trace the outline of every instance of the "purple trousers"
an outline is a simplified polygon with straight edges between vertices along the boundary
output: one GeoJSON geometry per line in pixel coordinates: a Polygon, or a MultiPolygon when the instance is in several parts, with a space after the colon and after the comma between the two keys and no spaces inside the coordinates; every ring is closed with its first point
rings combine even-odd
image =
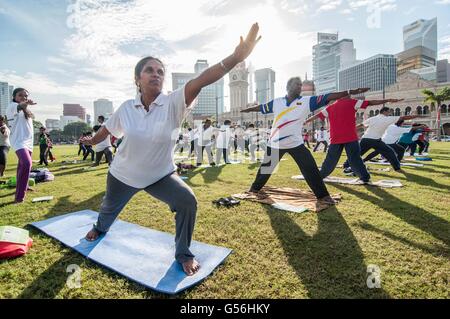
{"type": "Polygon", "coordinates": [[[16,154],[18,158],[18,163],[16,179],[16,185],[15,202],[23,202],[28,186],[28,182],[32,165],[32,152],[27,149],[21,149],[16,151],[16,154]]]}

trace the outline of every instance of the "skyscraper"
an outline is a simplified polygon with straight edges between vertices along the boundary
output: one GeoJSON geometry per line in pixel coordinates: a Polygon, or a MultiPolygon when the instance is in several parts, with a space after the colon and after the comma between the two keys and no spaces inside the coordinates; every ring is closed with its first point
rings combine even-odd
{"type": "Polygon", "coordinates": [[[6,115],[6,111],[8,106],[10,102],[9,93],[9,86],[7,82],[0,82],[0,115],[6,115]]]}
{"type": "Polygon", "coordinates": [[[94,117],[93,122],[98,125],[98,116],[102,115],[103,116],[105,117],[105,121],[113,114],[114,110],[112,101],[111,101],[107,99],[99,99],[95,101],[94,102],[94,117]]]}
{"type": "Polygon", "coordinates": [[[339,91],[365,87],[371,88],[371,91],[382,91],[383,88],[396,82],[396,59],[394,55],[379,54],[346,67],[339,70],[339,91]]]}
{"type": "Polygon", "coordinates": [[[79,104],[65,104],[67,103],[63,104],[63,116],[75,116],[79,118],[83,121],[85,121],[86,117],[86,109],[79,104]]]}
{"type": "Polygon", "coordinates": [[[272,69],[268,68],[263,68],[265,69],[260,69],[255,71],[255,80],[256,88],[255,93],[256,101],[259,103],[266,103],[274,98],[274,93],[275,73],[272,69]]]}
{"type": "Polygon", "coordinates": [[[404,50],[408,50],[420,46],[424,47],[432,51],[431,58],[437,59],[437,18],[432,19],[428,20],[421,19],[413,22],[403,27],[403,38],[404,50]]]}
{"type": "Polygon", "coordinates": [[[316,94],[321,94],[336,91],[338,87],[338,70],[356,61],[356,50],[354,47],[353,40],[349,39],[338,40],[338,34],[322,33],[318,33],[317,44],[313,46],[313,79],[315,86],[316,94]]]}
{"type": "Polygon", "coordinates": [[[397,70],[398,76],[408,71],[430,67],[436,65],[437,55],[437,18],[429,20],[420,19],[403,27],[403,37],[404,51],[397,54],[397,70]]]}
{"type": "MultiPolygon", "coordinates": [[[[216,98],[218,103],[218,113],[221,114],[224,110],[224,82],[223,78],[216,82],[202,89],[196,100],[196,105],[194,106],[193,113],[194,116],[215,116],[216,112],[216,98]]],[[[209,67],[207,60],[197,60],[194,66],[195,73],[172,73],[172,90],[175,90],[181,87],[191,79],[197,76],[202,72],[209,67]]]]}

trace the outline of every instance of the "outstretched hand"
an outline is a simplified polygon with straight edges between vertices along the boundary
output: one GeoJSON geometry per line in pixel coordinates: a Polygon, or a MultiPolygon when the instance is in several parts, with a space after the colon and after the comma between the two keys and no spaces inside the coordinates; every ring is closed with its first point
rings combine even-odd
{"type": "Polygon", "coordinates": [[[250,55],[254,48],[261,38],[261,36],[258,37],[259,26],[258,23],[254,23],[256,24],[253,24],[245,40],[244,40],[242,36],[240,38],[240,42],[238,46],[236,48],[233,55],[238,62],[242,62],[243,61],[250,55]]]}

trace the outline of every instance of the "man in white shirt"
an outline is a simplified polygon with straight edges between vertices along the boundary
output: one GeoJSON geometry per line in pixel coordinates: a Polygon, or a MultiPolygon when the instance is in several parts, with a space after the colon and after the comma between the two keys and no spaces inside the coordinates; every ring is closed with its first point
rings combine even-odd
{"type": "Polygon", "coordinates": [[[211,125],[211,120],[207,119],[204,124],[204,125],[200,127],[199,131],[198,146],[197,162],[197,166],[201,166],[203,161],[203,153],[205,149],[207,154],[209,163],[211,166],[215,166],[215,164],[213,160],[213,156],[211,147],[212,143],[213,128],[211,125]]]}
{"type": "MultiPolygon", "coordinates": [[[[367,128],[360,141],[361,157],[372,148],[379,152],[383,157],[387,159],[395,171],[401,171],[401,167],[396,153],[392,148],[382,141],[382,137],[389,126],[401,120],[408,120],[418,117],[415,115],[401,116],[390,116],[390,109],[387,107],[382,107],[378,115],[367,119],[362,123],[367,128]]],[[[344,173],[350,173],[351,169],[348,160],[344,164],[344,173]]]]}
{"type": "MultiPolygon", "coordinates": [[[[405,148],[397,143],[401,136],[405,133],[418,130],[425,127],[423,126],[417,126],[413,127],[409,126],[401,126],[404,124],[404,120],[400,120],[397,122],[389,126],[386,131],[382,137],[382,141],[387,145],[393,149],[397,155],[398,160],[401,161],[403,158],[405,152],[405,148]]],[[[376,157],[376,156],[380,154],[377,150],[372,152],[363,159],[364,162],[369,161],[376,157]]]]}
{"type": "MultiPolygon", "coordinates": [[[[99,166],[101,160],[103,156],[104,155],[105,155],[106,161],[110,167],[113,160],[113,154],[111,149],[112,147],[110,137],[109,135],[108,137],[99,143],[95,145],[94,144],[95,156],[95,163],[90,166],[94,167],[99,166]]],[[[97,125],[93,127],[94,134],[95,133],[97,133],[99,129],[100,129],[102,125],[97,125]]]]}
{"type": "Polygon", "coordinates": [[[250,189],[250,192],[258,192],[266,184],[275,168],[284,154],[289,153],[295,160],[303,176],[317,198],[329,202],[334,202],[330,196],[317,167],[317,165],[311,153],[303,144],[303,135],[302,137],[303,124],[310,113],[326,105],[332,100],[336,100],[347,96],[350,94],[357,94],[365,92],[363,89],[352,90],[317,96],[300,96],[302,85],[300,77],[294,77],[289,80],[286,87],[288,94],[284,97],[274,99],[268,103],[248,108],[242,112],[261,111],[263,114],[274,113],[274,119],[267,149],[264,160],[250,189]]]}
{"type": "Polygon", "coordinates": [[[314,146],[313,152],[315,152],[321,144],[324,144],[324,152],[326,153],[328,147],[327,136],[328,135],[326,129],[325,131],[324,127],[321,127],[319,131],[318,129],[317,136],[317,141],[315,147],[314,146]]]}
{"type": "Polygon", "coordinates": [[[223,154],[224,160],[225,164],[230,164],[229,159],[229,153],[231,142],[231,137],[232,134],[230,124],[231,126],[231,121],[229,120],[225,120],[224,125],[215,131],[216,139],[216,145],[217,149],[216,154],[216,164],[219,165],[223,154]]]}

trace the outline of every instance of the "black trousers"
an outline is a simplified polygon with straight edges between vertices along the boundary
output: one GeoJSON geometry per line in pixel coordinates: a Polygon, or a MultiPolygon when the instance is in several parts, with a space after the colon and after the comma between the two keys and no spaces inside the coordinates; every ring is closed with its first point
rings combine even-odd
{"type": "MultiPolygon", "coordinates": [[[[362,138],[360,141],[361,157],[366,153],[372,148],[379,152],[385,158],[389,161],[394,170],[400,170],[400,163],[394,150],[383,142],[381,139],[362,138]]],[[[343,163],[344,168],[351,167],[348,160],[343,163]]]]}
{"type": "Polygon", "coordinates": [[[328,143],[325,141],[321,141],[317,142],[313,150],[314,153],[322,142],[323,143],[325,147],[324,150],[324,152],[326,152],[328,147],[328,143]]]}
{"type": "Polygon", "coordinates": [[[40,160],[39,165],[45,164],[46,166],[48,165],[47,156],[48,155],[46,151],[48,146],[45,144],[40,144],[40,160]]]}
{"type": "MultiPolygon", "coordinates": [[[[405,151],[405,147],[396,143],[392,144],[386,144],[393,149],[396,154],[399,161],[400,161],[403,159],[405,151]]],[[[375,150],[364,158],[363,161],[365,162],[370,160],[374,158],[378,155],[380,154],[380,152],[376,150],[375,150]]]]}
{"type": "Polygon", "coordinates": [[[92,146],[88,145],[87,147],[86,145],[86,152],[84,154],[83,160],[86,160],[89,155],[90,153],[91,155],[91,161],[94,161],[94,157],[95,153],[93,149],[92,150],[92,146]]]}
{"type": "Polygon", "coordinates": [[[311,148],[308,140],[304,140],[304,144],[307,145],[308,148],[311,148]]]}
{"type": "Polygon", "coordinates": [[[282,157],[287,153],[293,157],[306,181],[309,186],[317,198],[320,199],[330,195],[323,181],[316,163],[310,151],[302,144],[294,148],[288,149],[273,149],[268,146],[263,161],[251,188],[258,191],[264,187],[282,157]]]}

